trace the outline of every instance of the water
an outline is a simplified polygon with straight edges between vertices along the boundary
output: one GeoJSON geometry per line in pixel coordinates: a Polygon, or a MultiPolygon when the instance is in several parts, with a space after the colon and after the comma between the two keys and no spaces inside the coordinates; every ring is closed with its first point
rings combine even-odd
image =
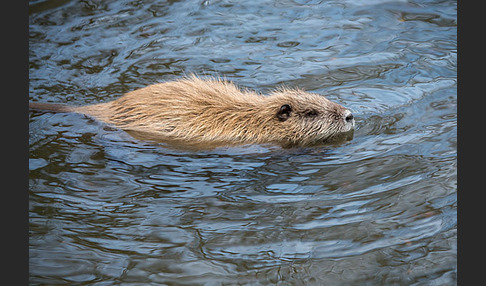
{"type": "Polygon", "coordinates": [[[384,285],[455,285],[457,281],[457,182],[456,1],[225,1],[29,1],[29,100],[77,105],[107,101],[149,84],[176,79],[188,73],[226,77],[242,87],[266,93],[280,84],[322,94],[354,111],[357,127],[352,141],[335,146],[284,149],[270,145],[252,145],[201,150],[175,149],[162,144],[141,141],[122,131],[77,114],[30,113],[29,204],[29,272],[31,285],[384,285]]]}

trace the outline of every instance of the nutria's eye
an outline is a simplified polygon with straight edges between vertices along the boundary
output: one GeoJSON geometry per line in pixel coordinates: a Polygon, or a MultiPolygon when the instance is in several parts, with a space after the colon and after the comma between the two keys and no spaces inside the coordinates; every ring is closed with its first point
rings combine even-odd
{"type": "Polygon", "coordinates": [[[319,114],[318,113],[316,110],[308,110],[304,112],[304,115],[307,117],[315,117],[319,114]]]}
{"type": "Polygon", "coordinates": [[[281,106],[277,114],[277,118],[282,122],[286,120],[290,117],[290,114],[292,110],[291,106],[287,104],[285,104],[281,106]]]}

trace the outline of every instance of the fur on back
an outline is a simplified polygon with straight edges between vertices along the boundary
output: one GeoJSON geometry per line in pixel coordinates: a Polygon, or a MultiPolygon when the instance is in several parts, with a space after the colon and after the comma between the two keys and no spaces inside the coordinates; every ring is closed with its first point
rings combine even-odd
{"type": "Polygon", "coordinates": [[[114,101],[86,107],[80,107],[79,111],[86,113],[124,129],[154,133],[171,138],[200,141],[241,141],[246,142],[259,141],[264,132],[264,127],[272,117],[261,117],[262,109],[265,105],[266,97],[250,91],[242,91],[233,84],[225,81],[215,79],[203,80],[193,76],[187,79],[151,85],[129,93],[114,101]],[[261,130],[249,130],[250,126],[261,130]]]}

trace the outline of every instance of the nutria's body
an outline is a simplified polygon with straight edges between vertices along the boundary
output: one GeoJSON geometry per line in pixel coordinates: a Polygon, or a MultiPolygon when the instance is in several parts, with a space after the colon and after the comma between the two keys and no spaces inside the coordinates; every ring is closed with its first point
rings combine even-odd
{"type": "Polygon", "coordinates": [[[295,145],[307,145],[317,143],[324,143],[353,130],[355,122],[350,111],[338,104],[328,100],[323,96],[292,89],[282,89],[274,92],[267,97],[250,91],[242,91],[231,83],[219,80],[203,80],[196,77],[181,80],[151,85],[128,93],[116,100],[110,102],[78,107],[37,103],[31,103],[29,108],[65,112],[76,112],[88,115],[128,131],[142,132],[164,139],[180,140],[192,143],[214,143],[229,144],[252,143],[275,143],[286,146],[295,145]]]}

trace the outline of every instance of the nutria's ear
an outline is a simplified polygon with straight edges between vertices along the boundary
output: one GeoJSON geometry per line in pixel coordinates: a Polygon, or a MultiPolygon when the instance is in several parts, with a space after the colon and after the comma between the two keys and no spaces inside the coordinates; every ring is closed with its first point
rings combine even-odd
{"type": "Polygon", "coordinates": [[[290,114],[292,110],[291,106],[287,104],[285,104],[281,106],[277,114],[277,118],[282,122],[287,120],[290,116],[290,114]]]}

